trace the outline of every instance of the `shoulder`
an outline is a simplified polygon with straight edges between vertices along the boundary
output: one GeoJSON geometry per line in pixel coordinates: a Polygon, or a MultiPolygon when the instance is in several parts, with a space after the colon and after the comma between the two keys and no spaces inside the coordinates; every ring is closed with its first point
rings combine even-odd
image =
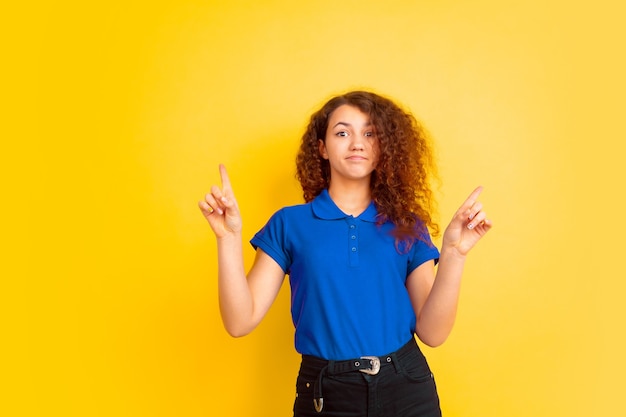
{"type": "Polygon", "coordinates": [[[299,204],[282,207],[282,208],[275,212],[273,216],[281,216],[285,218],[288,218],[301,215],[307,212],[311,212],[311,203],[303,203],[299,204]]]}
{"type": "Polygon", "coordinates": [[[310,202],[304,204],[300,204],[282,207],[271,215],[266,226],[277,225],[275,224],[286,225],[305,221],[307,219],[312,217],[312,211],[310,202]]]}

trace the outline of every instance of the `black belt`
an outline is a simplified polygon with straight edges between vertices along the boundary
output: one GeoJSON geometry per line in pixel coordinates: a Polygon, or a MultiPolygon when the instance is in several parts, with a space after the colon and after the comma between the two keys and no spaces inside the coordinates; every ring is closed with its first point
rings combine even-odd
{"type": "MultiPolygon", "coordinates": [[[[355,359],[340,361],[327,361],[326,365],[322,368],[314,385],[314,396],[313,400],[315,409],[319,414],[322,410],[324,405],[324,400],[322,392],[322,381],[324,376],[331,375],[335,375],[352,372],[361,372],[368,375],[377,375],[383,365],[398,363],[397,354],[401,353],[414,347],[415,341],[411,339],[407,344],[397,351],[388,355],[382,356],[365,356],[355,359]]],[[[315,358],[320,363],[322,360],[315,358]]]]}

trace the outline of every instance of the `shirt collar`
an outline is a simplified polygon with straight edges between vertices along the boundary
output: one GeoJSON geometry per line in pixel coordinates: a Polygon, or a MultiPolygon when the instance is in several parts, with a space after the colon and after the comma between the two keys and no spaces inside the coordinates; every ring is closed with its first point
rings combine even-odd
{"type": "MultiPolygon", "coordinates": [[[[346,214],[338,208],[330,196],[327,189],[324,189],[312,202],[312,210],[316,217],[325,220],[335,220],[347,218],[352,216],[346,214]]],[[[362,220],[375,223],[378,212],[372,200],[364,212],[363,212],[356,218],[362,220]]]]}

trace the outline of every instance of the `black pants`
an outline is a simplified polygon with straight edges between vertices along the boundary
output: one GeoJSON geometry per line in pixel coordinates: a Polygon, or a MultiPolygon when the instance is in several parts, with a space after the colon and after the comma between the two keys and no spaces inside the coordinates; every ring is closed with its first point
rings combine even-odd
{"type": "Polygon", "coordinates": [[[407,344],[397,351],[378,358],[380,362],[380,371],[373,376],[357,369],[366,359],[358,358],[340,363],[331,362],[311,356],[303,355],[296,386],[297,395],[294,405],[294,417],[441,417],[439,400],[433,375],[415,340],[411,339],[407,344]]]}

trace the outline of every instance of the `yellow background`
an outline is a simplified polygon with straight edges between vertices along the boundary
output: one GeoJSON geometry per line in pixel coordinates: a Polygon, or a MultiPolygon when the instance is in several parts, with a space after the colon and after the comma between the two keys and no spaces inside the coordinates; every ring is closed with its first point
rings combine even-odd
{"type": "MultiPolygon", "coordinates": [[[[215,240],[195,204],[218,179],[218,162],[228,166],[244,217],[246,240],[280,207],[302,201],[293,170],[298,139],[311,112],[331,95],[355,88],[368,88],[393,97],[412,110],[434,136],[443,184],[438,191],[442,226],[476,184],[485,186],[482,199],[495,227],[468,259],[457,326],[445,346],[424,350],[436,375],[445,416],[623,416],[624,360],[624,218],[621,194],[624,188],[624,14],[616,1],[583,2],[536,0],[524,2],[480,1],[178,1],[32,4],[10,9],[2,16],[4,59],[1,169],[2,185],[2,381],[0,414],[10,416],[290,416],[299,359],[293,349],[288,290],[285,286],[265,321],[246,339],[230,339],[222,328],[216,304],[215,240]]],[[[249,266],[254,252],[247,245],[246,262],[249,266]]]]}

